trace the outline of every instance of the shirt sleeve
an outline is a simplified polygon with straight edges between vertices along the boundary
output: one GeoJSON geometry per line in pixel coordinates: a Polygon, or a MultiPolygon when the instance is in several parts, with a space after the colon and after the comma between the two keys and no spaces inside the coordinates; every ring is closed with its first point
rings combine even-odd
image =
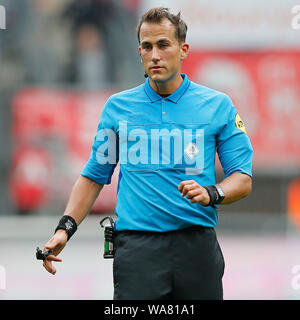
{"type": "Polygon", "coordinates": [[[229,101],[227,107],[228,113],[228,117],[226,122],[217,137],[217,150],[220,161],[224,171],[225,177],[229,176],[235,172],[239,172],[244,173],[252,177],[252,169],[253,149],[244,124],[235,107],[232,103],[228,97],[229,101]]]}
{"type": "Polygon", "coordinates": [[[115,117],[111,116],[113,104],[109,98],[102,112],[99,124],[97,129],[97,133],[92,144],[92,148],[89,159],[80,173],[81,175],[86,177],[100,184],[110,184],[112,175],[117,164],[119,160],[118,143],[118,137],[115,125],[114,124],[114,118],[115,117]]]}

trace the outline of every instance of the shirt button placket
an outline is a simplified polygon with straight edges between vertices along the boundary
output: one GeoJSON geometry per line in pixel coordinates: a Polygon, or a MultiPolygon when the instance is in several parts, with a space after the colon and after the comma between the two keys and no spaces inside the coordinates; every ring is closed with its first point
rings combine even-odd
{"type": "Polygon", "coordinates": [[[166,106],[166,102],[163,98],[162,100],[162,120],[163,122],[166,121],[167,117],[166,119],[167,115],[167,113],[165,109],[166,109],[165,104],[166,106]]]}

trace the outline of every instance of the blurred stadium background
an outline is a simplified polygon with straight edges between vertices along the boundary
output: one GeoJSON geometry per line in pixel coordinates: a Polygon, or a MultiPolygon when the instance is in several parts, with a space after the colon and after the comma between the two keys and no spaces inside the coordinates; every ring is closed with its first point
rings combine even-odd
{"type": "MultiPolygon", "coordinates": [[[[219,213],[219,224],[216,230],[225,258],[224,299],[300,299],[300,35],[300,29],[292,28],[291,21],[297,17],[292,11],[298,0],[250,0],[237,2],[233,0],[171,0],[167,1],[131,0],[0,0],[0,5],[5,9],[6,29],[0,29],[0,209],[0,299],[112,299],[112,261],[103,259],[103,231],[98,223],[104,214],[113,215],[116,198],[117,169],[110,186],[105,187],[91,212],[61,255],[63,263],[57,265],[57,276],[49,275],[35,258],[35,249],[48,241],[66,204],[71,188],[88,157],[103,105],[112,93],[135,86],[144,81],[142,65],[138,55],[135,27],[142,12],[153,6],[166,6],[176,13],[180,10],[189,27],[188,35],[191,51],[182,68],[189,78],[199,83],[229,93],[245,123],[254,148],[253,192],[249,197],[229,206],[221,206],[219,213]]],[[[223,175],[217,166],[219,180],[223,175]]]]}

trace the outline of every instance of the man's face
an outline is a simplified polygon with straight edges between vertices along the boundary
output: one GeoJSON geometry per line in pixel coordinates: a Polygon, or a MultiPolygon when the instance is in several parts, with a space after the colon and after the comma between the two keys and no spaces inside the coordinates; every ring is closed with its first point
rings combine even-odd
{"type": "Polygon", "coordinates": [[[167,81],[175,76],[175,74],[180,72],[181,62],[187,55],[188,48],[188,44],[179,42],[175,34],[175,27],[168,19],[164,19],[161,23],[153,23],[145,22],[141,25],[140,32],[140,42],[139,51],[142,58],[145,70],[151,80],[161,82],[167,81]]]}

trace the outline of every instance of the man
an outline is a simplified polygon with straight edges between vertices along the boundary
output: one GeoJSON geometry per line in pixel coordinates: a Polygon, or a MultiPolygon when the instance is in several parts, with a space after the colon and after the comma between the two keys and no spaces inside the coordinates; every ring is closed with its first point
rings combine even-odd
{"type": "Polygon", "coordinates": [[[115,241],[116,249],[113,266],[114,284],[114,299],[223,299],[222,277],[224,270],[224,259],[214,231],[217,221],[217,205],[232,203],[248,195],[251,191],[252,147],[242,122],[229,97],[222,93],[194,83],[185,74],[181,74],[181,63],[188,56],[189,46],[185,41],[187,27],[180,17],[172,14],[165,8],[154,8],[144,14],[138,26],[139,51],[147,78],[145,83],[133,89],[118,93],[109,98],[104,108],[90,157],[73,188],[64,214],[54,235],[44,247],[55,251],[44,262],[44,266],[51,274],[57,272],[51,262],[62,260],[57,257],[77,227],[89,212],[103,185],[109,183],[117,162],[120,161],[120,170],[116,211],[118,218],[115,224],[115,241]],[[217,150],[226,178],[216,186],[215,167],[215,154],[217,150]]]}

